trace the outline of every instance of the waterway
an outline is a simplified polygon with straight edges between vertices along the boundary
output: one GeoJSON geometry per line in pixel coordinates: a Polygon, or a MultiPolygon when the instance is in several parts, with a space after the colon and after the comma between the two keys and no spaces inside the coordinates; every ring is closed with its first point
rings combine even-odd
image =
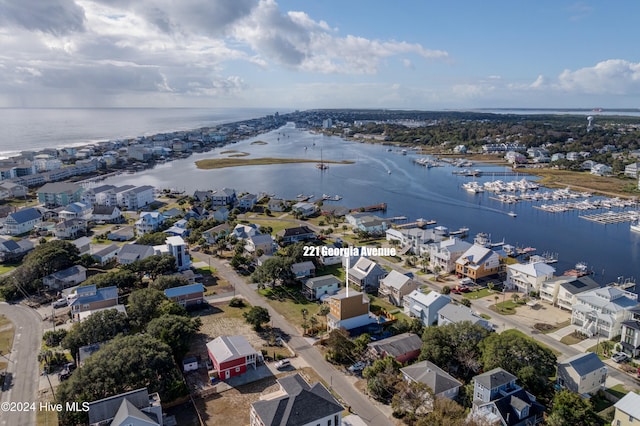
{"type": "MultiPolygon", "coordinates": [[[[550,213],[533,208],[531,202],[507,205],[491,199],[492,193],[470,194],[460,186],[471,178],[451,174],[455,169],[451,166],[427,168],[414,164],[415,154],[404,155],[400,150],[377,144],[366,144],[346,141],[341,138],[314,134],[288,126],[277,130],[206,153],[195,154],[187,159],[173,161],[134,175],[124,174],[108,179],[103,183],[116,184],[154,185],[159,188],[172,188],[190,193],[196,190],[230,187],[242,192],[263,192],[291,199],[298,194],[313,195],[317,198],[325,194],[343,196],[342,200],[333,203],[351,208],[386,202],[389,207],[383,217],[406,216],[412,221],[418,218],[433,219],[452,230],[465,226],[470,228],[470,239],[478,232],[489,233],[493,241],[503,241],[518,246],[534,246],[538,253],[550,252],[559,254],[559,262],[554,265],[559,274],[580,262],[586,262],[595,272],[595,279],[602,284],[632,277],[640,279],[640,235],[629,231],[629,223],[603,225],[582,219],[578,216],[601,211],[550,213]],[[200,159],[227,157],[229,149],[249,153],[245,158],[273,157],[336,160],[355,160],[355,165],[330,164],[328,170],[320,171],[311,163],[238,167],[208,170],[198,170],[194,162],[200,159]],[[508,215],[509,210],[518,214],[515,218],[508,215]],[[268,144],[251,144],[258,139],[268,144]]],[[[490,171],[505,171],[502,167],[474,164],[473,168],[479,168],[486,172],[478,181],[492,180],[490,171]]],[[[513,178],[500,177],[504,182],[513,178]]]]}

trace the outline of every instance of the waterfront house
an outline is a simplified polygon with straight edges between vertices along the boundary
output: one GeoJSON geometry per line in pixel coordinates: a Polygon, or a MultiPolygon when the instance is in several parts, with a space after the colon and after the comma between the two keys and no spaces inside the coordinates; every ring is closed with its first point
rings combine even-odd
{"type": "Polygon", "coordinates": [[[309,227],[305,226],[298,226],[300,227],[287,228],[280,231],[276,234],[280,240],[283,245],[289,244],[297,242],[307,241],[311,241],[316,239],[316,235],[309,227]]]}
{"type": "Polygon", "coordinates": [[[144,186],[136,187],[120,192],[116,194],[118,206],[127,210],[138,210],[146,206],[151,204],[155,201],[154,192],[155,187],[146,185],[144,186]]]}
{"type": "Polygon", "coordinates": [[[383,359],[389,356],[393,357],[396,361],[402,364],[416,360],[420,354],[423,343],[421,337],[413,333],[403,333],[376,341],[367,344],[367,356],[373,360],[383,359]]]}
{"type": "Polygon", "coordinates": [[[237,224],[233,230],[231,234],[240,240],[245,240],[256,235],[260,235],[260,225],[254,224],[237,224]]]}
{"type": "Polygon", "coordinates": [[[88,417],[90,426],[101,426],[106,425],[121,426],[125,425],[148,426],[161,426],[164,424],[163,417],[163,412],[160,398],[158,393],[153,393],[149,394],[146,387],[88,403],[88,417]]]}
{"type": "Polygon", "coordinates": [[[179,271],[183,271],[189,269],[191,265],[191,259],[187,249],[187,245],[183,238],[178,236],[170,236],[166,238],[164,245],[153,246],[153,250],[155,255],[170,254],[176,259],[176,267],[179,271]]]}
{"type": "Polygon", "coordinates": [[[130,264],[137,261],[142,260],[155,254],[154,248],[151,246],[135,244],[124,244],[120,249],[117,255],[118,263],[122,265],[130,264]]]}
{"type": "Polygon", "coordinates": [[[251,210],[257,203],[258,198],[256,194],[252,194],[250,193],[242,196],[238,199],[238,208],[245,210],[251,210]]]}
{"type": "Polygon", "coordinates": [[[341,282],[334,275],[322,275],[324,276],[312,277],[305,281],[302,290],[308,300],[322,300],[323,297],[336,294],[339,289],[341,282]]]}
{"type": "Polygon", "coordinates": [[[413,292],[405,296],[403,300],[404,312],[411,317],[420,319],[425,326],[431,326],[436,324],[438,320],[438,314],[439,310],[451,302],[450,296],[438,293],[434,291],[427,294],[415,289],[413,292]]]}
{"type": "Polygon", "coordinates": [[[378,297],[387,298],[391,304],[398,306],[402,306],[403,297],[418,288],[418,282],[412,278],[406,275],[400,273],[393,269],[390,273],[380,280],[380,284],[378,292],[378,297]]]}
{"type": "Polygon", "coordinates": [[[38,209],[32,207],[28,207],[9,214],[7,216],[4,223],[4,233],[8,235],[17,235],[29,232],[40,225],[42,222],[42,215],[38,209]]]}
{"type": "Polygon", "coordinates": [[[220,380],[226,380],[232,377],[244,374],[251,366],[254,370],[258,361],[262,359],[261,354],[253,348],[244,336],[238,335],[234,336],[220,336],[206,344],[209,357],[213,365],[213,369],[220,380]]]}
{"type": "Polygon", "coordinates": [[[235,189],[224,188],[211,194],[210,198],[212,207],[227,206],[233,205],[236,201],[237,197],[235,189]]]}
{"type": "Polygon", "coordinates": [[[463,253],[461,257],[456,260],[456,273],[461,276],[470,278],[475,282],[477,279],[499,274],[502,270],[502,268],[499,255],[494,251],[479,244],[473,244],[468,250],[463,253]]]}
{"type": "Polygon", "coordinates": [[[114,223],[119,223],[123,221],[122,211],[115,205],[111,206],[103,205],[94,205],[92,211],[91,220],[95,222],[114,223]]]}
{"type": "Polygon", "coordinates": [[[258,250],[262,250],[262,254],[273,255],[275,242],[272,236],[268,234],[259,234],[250,237],[246,239],[245,251],[255,254],[258,250]]]}
{"type": "Polygon", "coordinates": [[[598,163],[596,164],[595,164],[591,167],[590,172],[592,175],[603,176],[611,176],[613,172],[613,171],[612,167],[604,164],[598,163]]]}
{"type": "Polygon", "coordinates": [[[572,310],[571,323],[580,327],[579,330],[590,336],[594,336],[598,335],[610,339],[620,335],[622,327],[622,322],[630,319],[632,315],[631,309],[638,305],[637,294],[633,293],[613,287],[605,287],[581,293],[577,297],[577,301],[572,310]]]}
{"type": "Polygon", "coordinates": [[[479,325],[488,330],[493,332],[493,326],[485,319],[474,313],[470,308],[463,305],[453,304],[450,303],[442,307],[438,312],[438,318],[437,325],[440,326],[457,323],[468,322],[475,325],[479,325]]]}
{"type": "Polygon", "coordinates": [[[48,207],[65,206],[74,202],[81,201],[83,189],[82,187],[74,183],[66,182],[54,182],[46,184],[37,190],[38,202],[48,207]]]}
{"type": "Polygon", "coordinates": [[[388,274],[382,267],[373,261],[365,257],[360,257],[358,260],[347,272],[348,283],[359,290],[366,292],[374,292],[379,288],[380,280],[388,274]]]}
{"type": "Polygon", "coordinates": [[[622,322],[621,337],[620,343],[624,352],[634,357],[640,356],[640,305],[633,308],[629,309],[631,315],[630,319],[626,320],[622,322]]]}
{"type": "Polygon", "coordinates": [[[342,413],[344,408],[321,383],[308,384],[301,375],[295,374],[277,379],[280,388],[274,392],[263,396],[258,401],[251,403],[250,414],[250,426],[280,425],[313,426],[321,425],[338,426],[342,425],[342,413]]]}
{"type": "Polygon", "coordinates": [[[271,198],[268,202],[267,207],[270,211],[275,212],[284,212],[287,208],[287,204],[285,200],[277,198],[271,198]]]}
{"type": "Polygon", "coordinates": [[[456,260],[461,257],[464,253],[472,247],[472,244],[455,237],[453,237],[442,241],[434,243],[428,245],[429,260],[432,268],[439,267],[441,272],[448,273],[455,271],[456,267],[456,260]]]}
{"type": "Polygon", "coordinates": [[[75,265],[73,266],[46,276],[42,278],[43,285],[51,290],[60,290],[77,285],[87,279],[86,268],[80,265],[75,265]]]}
{"type": "Polygon", "coordinates": [[[611,423],[612,426],[636,426],[640,420],[640,394],[632,391],[627,393],[625,396],[614,404],[615,410],[613,420],[611,423]]]}
{"type": "Polygon", "coordinates": [[[405,381],[410,382],[422,383],[428,386],[433,391],[435,398],[446,398],[454,400],[458,395],[462,383],[460,382],[436,365],[429,361],[424,361],[410,365],[400,369],[405,381]]]}
{"type": "Polygon", "coordinates": [[[577,300],[577,294],[600,288],[600,285],[588,276],[584,276],[580,277],[563,275],[563,276],[554,277],[543,282],[540,288],[540,298],[563,309],[570,311],[577,300]]]}
{"type": "Polygon", "coordinates": [[[292,212],[296,212],[300,214],[301,217],[308,217],[317,213],[318,212],[318,208],[316,204],[308,202],[299,202],[294,204],[291,208],[292,212]]]}
{"type": "Polygon", "coordinates": [[[387,220],[377,216],[365,213],[352,213],[345,216],[345,218],[348,224],[352,225],[353,229],[376,235],[385,235],[385,231],[390,228],[390,224],[387,220]]]}
{"type": "Polygon", "coordinates": [[[310,278],[315,276],[315,264],[311,261],[302,261],[304,262],[299,262],[291,265],[291,271],[296,279],[301,279],[310,278]]]}
{"type": "Polygon", "coordinates": [[[327,325],[328,331],[339,328],[343,328],[349,330],[374,323],[375,319],[369,315],[369,299],[366,294],[352,290],[336,294],[328,297],[325,303],[329,304],[330,312],[327,316],[327,325]]]}
{"type": "Polygon", "coordinates": [[[120,248],[117,244],[112,244],[105,247],[97,248],[91,255],[94,260],[101,265],[105,265],[114,259],[116,259],[120,248]]]}
{"type": "Polygon", "coordinates": [[[586,352],[571,357],[558,363],[557,368],[557,378],[556,383],[560,386],[581,395],[595,394],[600,390],[604,389],[607,377],[607,368],[601,359],[594,352],[586,352]]]}
{"type": "Polygon", "coordinates": [[[213,194],[213,191],[209,190],[196,190],[193,195],[194,199],[198,202],[202,203],[205,202],[210,199],[213,194]]]}
{"type": "Polygon", "coordinates": [[[514,289],[525,294],[528,294],[533,291],[539,292],[541,287],[544,282],[552,278],[555,272],[555,268],[541,261],[522,264],[519,263],[507,265],[506,269],[507,277],[505,284],[507,289],[514,289]]]}
{"type": "Polygon", "coordinates": [[[24,185],[16,183],[9,181],[2,181],[0,184],[0,199],[15,198],[25,198],[28,192],[28,188],[24,185]]]}
{"type": "Polygon", "coordinates": [[[415,254],[422,254],[425,250],[427,245],[435,241],[441,241],[447,237],[440,230],[432,229],[422,229],[418,227],[414,228],[402,229],[387,229],[385,232],[385,237],[387,241],[398,241],[403,253],[412,252],[415,254]]]}
{"type": "Polygon", "coordinates": [[[230,212],[228,208],[225,206],[221,206],[210,212],[210,216],[217,221],[221,222],[226,221],[229,217],[230,212]]]}
{"type": "Polygon", "coordinates": [[[534,396],[516,384],[516,377],[501,368],[497,368],[473,377],[474,386],[472,411],[468,417],[488,424],[506,426],[533,426],[543,422],[545,407],[536,401],[534,396]]]}
{"type": "Polygon", "coordinates": [[[65,220],[74,219],[78,219],[87,220],[91,219],[93,207],[89,204],[85,202],[75,202],[65,206],[62,210],[58,211],[58,217],[65,220]]]}
{"type": "Polygon", "coordinates": [[[88,203],[92,205],[116,205],[116,201],[114,193],[115,185],[102,185],[92,188],[87,188],[83,193],[81,197],[83,201],[88,203]]]}
{"type": "Polygon", "coordinates": [[[165,289],[164,292],[165,296],[179,305],[185,307],[197,306],[205,303],[204,294],[204,286],[198,283],[165,289]]]}
{"type": "MultiPolygon", "coordinates": [[[[81,321],[96,311],[110,308],[117,309],[118,301],[118,290],[116,286],[104,287],[99,289],[94,285],[77,287],[74,293],[70,297],[70,304],[72,319],[76,321],[81,321]]],[[[123,305],[118,305],[122,307],[123,305]]]]}
{"type": "Polygon", "coordinates": [[[80,235],[87,235],[88,226],[87,221],[82,219],[70,219],[68,220],[64,220],[56,223],[54,228],[53,233],[56,238],[63,239],[69,239],[76,238],[80,235]]]}
{"type": "Polygon", "coordinates": [[[164,222],[165,219],[162,213],[155,211],[153,212],[142,212],[139,217],[139,218],[135,223],[136,234],[139,236],[157,231],[164,222]]]}

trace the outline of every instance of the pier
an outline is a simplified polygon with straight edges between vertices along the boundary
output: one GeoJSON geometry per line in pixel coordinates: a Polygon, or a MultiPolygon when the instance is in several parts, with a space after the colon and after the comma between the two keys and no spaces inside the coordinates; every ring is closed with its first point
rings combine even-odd
{"type": "Polygon", "coordinates": [[[425,228],[430,225],[434,225],[438,222],[435,220],[430,220],[418,219],[417,221],[409,223],[400,224],[396,225],[396,228],[400,229],[415,228],[425,228]]]}
{"type": "Polygon", "coordinates": [[[640,219],[640,211],[629,210],[631,211],[615,212],[608,212],[599,214],[587,215],[583,215],[579,216],[580,218],[599,223],[604,224],[610,224],[628,222],[634,222],[640,219]]]}

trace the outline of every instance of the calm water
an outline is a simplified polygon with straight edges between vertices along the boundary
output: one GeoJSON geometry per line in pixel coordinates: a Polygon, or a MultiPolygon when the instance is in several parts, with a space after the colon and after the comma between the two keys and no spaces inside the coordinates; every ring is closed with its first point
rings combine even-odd
{"type": "MultiPolygon", "coordinates": [[[[385,216],[406,216],[413,220],[419,218],[434,219],[453,230],[463,226],[469,227],[472,236],[479,232],[490,233],[494,241],[506,240],[509,244],[536,247],[539,253],[548,252],[558,253],[560,261],[555,265],[559,274],[583,260],[596,272],[595,280],[602,283],[614,281],[620,276],[640,278],[640,235],[629,232],[629,224],[602,225],[578,218],[579,212],[549,213],[532,208],[531,202],[508,205],[489,199],[490,194],[472,195],[462,189],[460,185],[470,179],[453,175],[451,166],[427,169],[412,163],[415,156],[386,151],[386,147],[344,141],[340,138],[315,135],[288,126],[279,130],[207,153],[193,155],[189,159],[174,161],[136,175],[122,175],[105,181],[111,184],[148,184],[163,188],[175,188],[190,193],[198,189],[210,189],[232,187],[239,191],[274,193],[281,197],[292,198],[301,193],[318,197],[324,194],[344,196],[338,204],[352,208],[385,202],[389,205],[385,216]],[[277,157],[342,160],[356,160],[354,165],[332,165],[324,172],[318,171],[313,163],[241,167],[212,170],[198,170],[194,163],[197,159],[228,156],[220,152],[231,149],[251,153],[249,158],[266,157],[277,157]],[[512,209],[519,215],[515,219],[506,214],[512,209]],[[267,141],[266,145],[250,144],[256,140],[267,141]]],[[[488,171],[505,169],[479,166],[488,171]]],[[[492,180],[489,175],[478,181],[492,180]]],[[[498,177],[504,181],[516,178],[498,177]]]]}

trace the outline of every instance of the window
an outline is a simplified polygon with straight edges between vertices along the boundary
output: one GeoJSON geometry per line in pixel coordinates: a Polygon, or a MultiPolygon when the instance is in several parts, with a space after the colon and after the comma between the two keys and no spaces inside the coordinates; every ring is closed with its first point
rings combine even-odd
{"type": "Polygon", "coordinates": [[[240,372],[240,367],[236,367],[235,370],[235,372],[240,372]]]}

